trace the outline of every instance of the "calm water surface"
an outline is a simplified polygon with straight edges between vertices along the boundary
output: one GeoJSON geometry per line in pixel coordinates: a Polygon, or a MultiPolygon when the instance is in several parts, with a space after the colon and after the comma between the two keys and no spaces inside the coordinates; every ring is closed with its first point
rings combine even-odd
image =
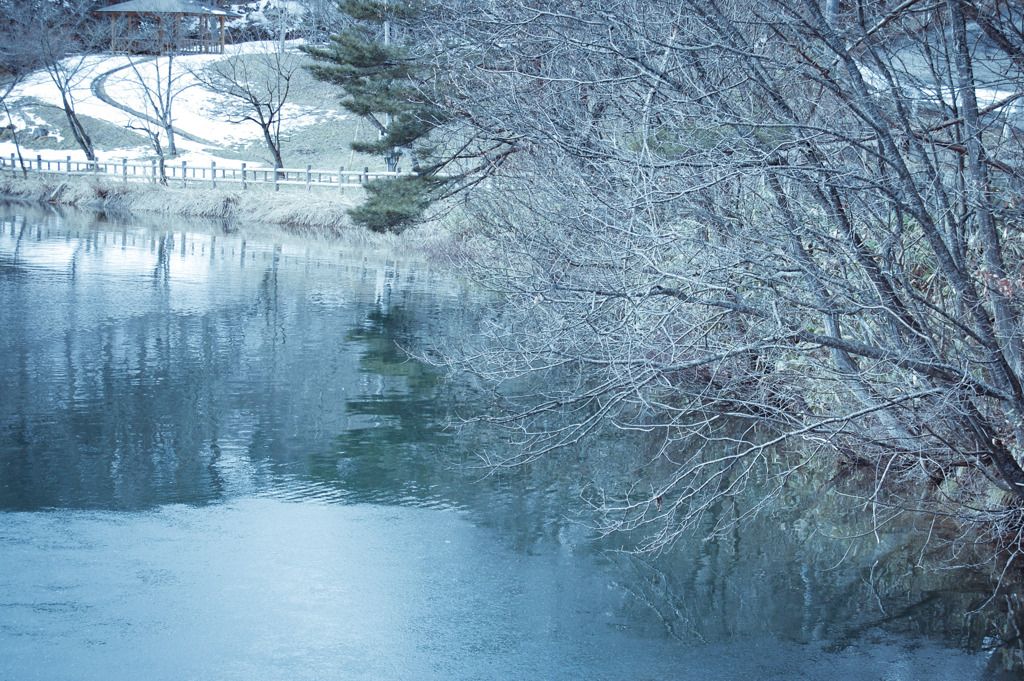
{"type": "Polygon", "coordinates": [[[692,541],[661,557],[640,559],[611,549],[628,546],[628,537],[599,541],[574,515],[594,458],[565,458],[506,475],[485,477],[454,464],[501,443],[484,432],[456,437],[440,426],[450,411],[472,403],[472,392],[403,354],[440,336],[466,334],[484,303],[455,280],[376,254],[279,238],[255,242],[210,225],[126,222],[0,208],[0,679],[383,679],[387,680],[516,679],[1001,679],[989,654],[964,651],[987,634],[963,613],[984,599],[986,585],[930,576],[914,582],[904,535],[896,531],[862,547],[815,538],[807,519],[770,516],[719,542],[692,541]]]}

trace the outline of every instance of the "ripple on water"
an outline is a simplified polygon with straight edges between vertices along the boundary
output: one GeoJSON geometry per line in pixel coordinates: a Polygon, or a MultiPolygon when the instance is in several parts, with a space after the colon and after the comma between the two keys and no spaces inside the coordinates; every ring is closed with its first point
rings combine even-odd
{"type": "MultiPolygon", "coordinates": [[[[792,588],[795,552],[765,524],[765,536],[744,535],[732,544],[694,543],[708,559],[691,571],[685,555],[672,574],[626,575],[581,549],[589,534],[569,532],[564,518],[574,498],[559,462],[475,484],[437,462],[457,442],[438,426],[451,406],[443,378],[400,352],[439,335],[463,336],[478,306],[460,287],[385,256],[273,244],[181,226],[109,225],[113,232],[42,217],[34,228],[10,218],[0,224],[0,671],[5,679],[368,679],[431,681],[435,679],[800,679],[941,681],[979,678],[985,660],[885,632],[830,655],[816,641],[800,646],[770,635],[792,621],[812,626],[834,609],[864,613],[858,598],[861,573],[822,572],[821,580],[773,594],[773,583],[792,588]],[[742,633],[699,648],[663,636],[668,624],[682,628],[742,633]],[[737,554],[754,567],[736,569],[737,554]],[[804,587],[819,610],[807,609],[804,587]]],[[[798,560],[826,562],[806,548],[798,560]]]]}
{"type": "Polygon", "coordinates": [[[878,645],[858,641],[839,653],[827,653],[818,645],[796,645],[765,637],[743,637],[707,645],[690,645],[637,633],[622,614],[623,592],[607,565],[553,551],[524,555],[459,513],[418,508],[290,502],[252,498],[206,507],[171,506],[145,513],[67,512],[0,514],[0,575],[0,678],[99,680],[158,678],[168,681],[202,678],[251,681],[325,679],[415,681],[633,679],[685,680],[728,679],[962,681],[982,678],[985,659],[893,637],[878,645]]]}

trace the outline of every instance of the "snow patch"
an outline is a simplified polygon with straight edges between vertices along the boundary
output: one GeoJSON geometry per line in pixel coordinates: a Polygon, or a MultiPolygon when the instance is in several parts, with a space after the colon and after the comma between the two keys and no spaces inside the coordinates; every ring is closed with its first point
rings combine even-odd
{"type": "MultiPolygon", "coordinates": [[[[257,41],[225,46],[225,54],[178,55],[174,57],[171,77],[176,94],[172,109],[174,127],[210,143],[192,142],[178,135],[175,142],[180,156],[168,160],[178,166],[183,160],[190,166],[209,168],[214,161],[219,167],[240,167],[242,162],[217,156],[212,146],[233,147],[262,142],[262,130],[254,122],[243,120],[238,103],[228,96],[206,90],[191,73],[207,65],[234,55],[255,54],[280,49],[278,41],[257,41]]],[[[101,101],[92,91],[93,82],[105,74],[104,90],[110,99],[136,111],[154,116],[154,109],[146,103],[146,85],[151,89],[167,83],[167,58],[139,59],[121,55],[94,55],[67,59],[63,65],[76,73],[70,92],[77,112],[121,127],[147,127],[161,133],[161,141],[165,143],[163,130],[137,116],[101,101]]],[[[46,124],[45,120],[25,110],[30,99],[61,108],[62,96],[48,73],[41,70],[25,78],[9,96],[14,123],[20,130],[46,124]],[[24,108],[16,105],[25,101],[24,108]]],[[[282,112],[282,131],[290,133],[324,121],[347,118],[343,113],[287,103],[282,112]]],[[[142,145],[98,152],[101,160],[110,161],[149,162],[155,155],[152,145],[142,145]]],[[[81,150],[34,149],[27,135],[20,142],[23,156],[34,158],[39,153],[45,158],[64,160],[68,155],[75,161],[86,161],[81,150]]],[[[8,158],[17,151],[12,141],[0,141],[0,154],[8,158]]],[[[296,50],[304,41],[294,40],[286,42],[285,49],[296,50]]],[[[271,2],[255,3],[265,9],[271,2]]],[[[257,167],[249,161],[249,168],[257,167]]]]}

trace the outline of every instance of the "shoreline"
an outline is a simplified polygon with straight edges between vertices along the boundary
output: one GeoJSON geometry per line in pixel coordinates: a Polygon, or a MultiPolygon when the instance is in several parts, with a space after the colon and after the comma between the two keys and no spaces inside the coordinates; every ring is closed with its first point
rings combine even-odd
{"type": "Polygon", "coordinates": [[[287,187],[278,192],[262,187],[251,187],[245,191],[236,188],[180,187],[147,183],[130,183],[92,178],[31,174],[27,177],[0,176],[0,202],[15,205],[63,207],[86,211],[102,211],[132,217],[170,217],[225,221],[225,229],[254,224],[283,232],[290,236],[315,241],[342,242],[356,246],[387,250],[406,256],[418,256],[434,264],[445,261],[466,250],[462,238],[436,220],[408,230],[399,235],[375,233],[352,225],[346,210],[358,204],[361,190],[346,191],[344,196],[323,190],[310,191],[287,187]]]}

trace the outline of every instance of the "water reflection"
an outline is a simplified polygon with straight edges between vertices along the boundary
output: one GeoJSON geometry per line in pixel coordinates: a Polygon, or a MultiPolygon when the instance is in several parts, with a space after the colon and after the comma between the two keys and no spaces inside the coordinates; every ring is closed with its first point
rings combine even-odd
{"type": "Polygon", "coordinates": [[[594,480],[625,479],[643,457],[636,441],[608,439],[596,450],[564,452],[519,470],[492,474],[455,465],[501,444],[484,429],[455,435],[441,426],[452,409],[473,405],[468,388],[407,357],[430,337],[467,333],[481,302],[449,279],[377,254],[279,239],[270,243],[195,225],[161,229],[108,219],[101,224],[8,211],[0,224],[0,541],[0,661],[13,679],[36,667],[41,677],[66,677],[58,662],[34,662],[58,643],[97,665],[80,678],[113,678],[121,655],[170,663],[176,656],[189,660],[173,678],[318,678],[348,672],[347,678],[776,678],[919,679],[997,678],[999,665],[935,645],[981,647],[994,631],[989,619],[965,616],[991,593],[991,582],[916,568],[923,561],[897,527],[876,540],[842,543],[829,538],[843,522],[826,496],[809,514],[769,513],[720,541],[691,540],[657,557],[635,557],[626,534],[598,541],[580,512],[580,495],[594,480]],[[246,637],[245,603],[259,602],[257,640],[288,640],[278,658],[238,646],[246,637]],[[401,629],[405,667],[382,654],[395,627],[401,629]],[[391,614],[381,620],[363,614],[371,600],[391,614]],[[308,636],[294,636],[279,624],[299,620],[308,636]],[[386,565],[396,586],[381,585],[378,564],[386,565]],[[363,585],[368,601],[360,601],[344,580],[363,585]]]}
{"type": "Polygon", "coordinates": [[[0,509],[59,507],[138,509],[171,502],[207,503],[235,495],[270,490],[275,476],[323,478],[323,460],[334,455],[339,437],[350,450],[365,436],[382,445],[399,430],[410,442],[436,428],[438,412],[429,394],[437,379],[418,364],[403,361],[395,344],[416,320],[435,315],[446,294],[429,291],[429,275],[339,252],[314,252],[304,246],[254,245],[238,237],[197,233],[155,233],[125,226],[119,233],[74,230],[53,219],[32,223],[20,218],[4,222],[0,251],[0,294],[5,302],[1,312],[0,379],[6,388],[0,398],[0,445],[5,453],[0,462],[0,509]]]}

